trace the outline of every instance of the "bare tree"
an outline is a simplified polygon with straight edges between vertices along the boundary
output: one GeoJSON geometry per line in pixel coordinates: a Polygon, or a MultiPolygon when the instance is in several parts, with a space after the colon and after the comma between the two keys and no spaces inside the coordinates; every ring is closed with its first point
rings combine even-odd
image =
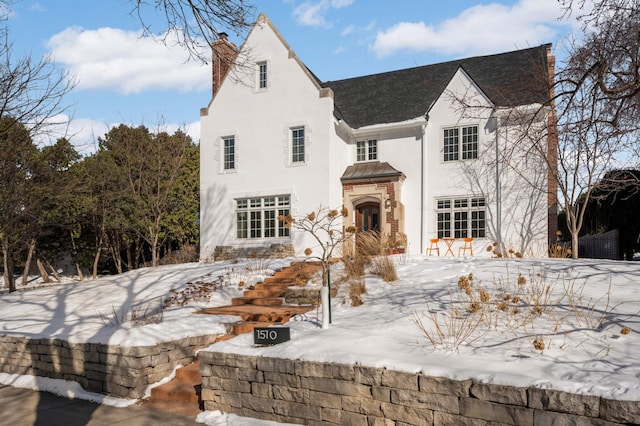
{"type": "Polygon", "coordinates": [[[34,225],[34,197],[36,186],[36,155],[37,149],[32,142],[32,138],[40,133],[46,132],[48,127],[54,123],[54,119],[65,111],[64,99],[74,86],[74,81],[56,67],[49,56],[36,60],[29,56],[15,57],[5,24],[11,0],[0,1],[0,159],[0,187],[3,193],[0,209],[0,236],[4,266],[5,283],[11,291],[15,290],[13,271],[13,260],[20,247],[29,243],[22,239],[32,239],[33,232],[25,232],[24,227],[34,225]]]}
{"type": "Polygon", "coordinates": [[[329,272],[332,259],[338,255],[344,242],[351,237],[352,233],[356,229],[342,229],[343,218],[348,215],[347,209],[343,207],[339,210],[320,207],[318,209],[298,218],[280,216],[278,219],[287,227],[299,230],[311,236],[316,245],[305,249],[305,256],[318,259],[322,265],[322,281],[321,298],[323,313],[322,329],[329,328],[330,317],[329,282],[329,272]]]}
{"type": "Polygon", "coordinates": [[[255,6],[246,0],[129,0],[133,5],[132,15],[136,15],[142,24],[145,35],[149,35],[160,38],[165,43],[169,41],[169,35],[174,31],[178,32],[178,43],[187,49],[191,58],[196,58],[206,63],[211,59],[210,47],[214,41],[218,40],[220,32],[232,32],[239,36],[252,26],[254,18],[255,6]],[[166,27],[159,31],[155,31],[149,23],[148,10],[164,15],[166,27]]]}
{"type": "MultiPolygon", "coordinates": [[[[558,115],[558,170],[557,179],[571,237],[574,258],[578,257],[578,236],[583,224],[585,210],[594,189],[611,169],[628,167],[640,150],[638,139],[640,132],[640,7],[638,0],[594,0],[589,8],[585,0],[560,0],[566,8],[566,13],[575,13],[583,26],[584,38],[577,44],[571,46],[567,59],[558,73],[554,86],[556,107],[558,115]]],[[[621,185],[626,185],[630,182],[617,182],[621,185]]]]}
{"type": "MultiPolygon", "coordinates": [[[[567,226],[571,234],[572,258],[578,258],[578,238],[583,225],[585,208],[594,192],[608,171],[635,167],[640,149],[639,139],[640,131],[640,35],[640,2],[636,0],[560,0],[567,14],[575,14],[582,23],[583,36],[567,46],[566,59],[556,66],[555,78],[550,81],[540,80],[538,86],[549,91],[548,102],[540,105],[539,111],[526,115],[515,109],[507,112],[509,122],[521,122],[519,135],[512,135],[518,149],[523,149],[543,160],[548,171],[550,197],[558,196],[558,207],[566,212],[567,226]],[[539,114],[547,116],[549,120],[546,126],[540,126],[539,114]]],[[[469,101],[460,100],[467,109],[469,101]]],[[[541,77],[546,78],[546,72],[539,72],[541,77]]],[[[616,182],[628,186],[628,182],[616,182]]],[[[519,167],[511,167],[516,172],[519,167]]]]}

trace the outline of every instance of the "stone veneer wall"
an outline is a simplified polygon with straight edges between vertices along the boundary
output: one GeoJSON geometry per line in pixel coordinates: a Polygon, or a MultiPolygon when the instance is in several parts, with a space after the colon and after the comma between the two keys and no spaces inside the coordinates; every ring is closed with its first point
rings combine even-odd
{"type": "Polygon", "coordinates": [[[240,258],[278,258],[295,257],[295,252],[292,243],[275,243],[270,245],[245,247],[241,246],[216,246],[213,255],[213,259],[201,259],[202,261],[207,262],[209,261],[232,260],[240,258]]]}
{"type": "Polygon", "coordinates": [[[136,399],[142,397],[148,385],[159,381],[170,374],[178,364],[185,365],[194,361],[196,351],[213,344],[218,335],[210,335],[190,337],[174,341],[160,343],[154,346],[138,346],[130,347],[91,343],[71,343],[64,340],[43,338],[33,339],[25,337],[0,335],[0,373],[41,376],[78,382],[86,390],[118,397],[136,399]]]}
{"type": "Polygon", "coordinates": [[[478,383],[471,380],[456,381],[447,379],[354,365],[325,363],[221,353],[208,350],[199,353],[202,381],[202,398],[206,410],[214,410],[267,420],[313,425],[337,424],[354,426],[399,425],[546,425],[595,425],[640,424],[640,402],[609,400],[595,396],[579,395],[546,389],[513,387],[478,383]]]}

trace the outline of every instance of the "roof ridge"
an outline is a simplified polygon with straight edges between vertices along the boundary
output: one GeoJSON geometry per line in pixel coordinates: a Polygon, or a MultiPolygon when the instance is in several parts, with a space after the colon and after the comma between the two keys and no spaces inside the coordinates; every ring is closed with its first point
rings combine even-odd
{"type": "Polygon", "coordinates": [[[323,88],[332,83],[338,83],[353,80],[402,72],[404,71],[408,72],[421,69],[435,66],[439,66],[477,59],[489,58],[521,53],[528,51],[547,49],[551,47],[553,43],[545,43],[540,45],[523,49],[518,49],[506,52],[494,53],[492,54],[463,57],[456,59],[428,64],[421,65],[413,67],[403,68],[358,76],[335,80],[322,81],[323,88]]]}

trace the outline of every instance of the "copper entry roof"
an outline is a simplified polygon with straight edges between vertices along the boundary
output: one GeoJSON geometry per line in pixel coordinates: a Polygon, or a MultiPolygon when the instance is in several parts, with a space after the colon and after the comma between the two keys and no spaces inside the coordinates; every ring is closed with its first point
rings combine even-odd
{"type": "Polygon", "coordinates": [[[347,167],[341,178],[342,183],[347,183],[377,181],[395,181],[405,178],[404,174],[394,168],[388,162],[382,162],[376,161],[372,162],[358,163],[347,167]]]}

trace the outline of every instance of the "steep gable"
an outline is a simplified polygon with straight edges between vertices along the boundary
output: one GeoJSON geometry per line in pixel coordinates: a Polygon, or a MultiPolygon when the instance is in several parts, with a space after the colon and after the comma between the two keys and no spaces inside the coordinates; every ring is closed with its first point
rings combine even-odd
{"type": "Polygon", "coordinates": [[[334,95],[336,117],[343,120],[353,128],[358,128],[375,124],[399,122],[416,118],[426,113],[432,103],[438,99],[458,69],[463,68],[468,75],[496,106],[513,106],[548,102],[547,65],[547,49],[551,46],[547,44],[532,48],[493,55],[468,58],[430,65],[342,80],[325,82],[323,86],[333,89],[334,95]]]}

